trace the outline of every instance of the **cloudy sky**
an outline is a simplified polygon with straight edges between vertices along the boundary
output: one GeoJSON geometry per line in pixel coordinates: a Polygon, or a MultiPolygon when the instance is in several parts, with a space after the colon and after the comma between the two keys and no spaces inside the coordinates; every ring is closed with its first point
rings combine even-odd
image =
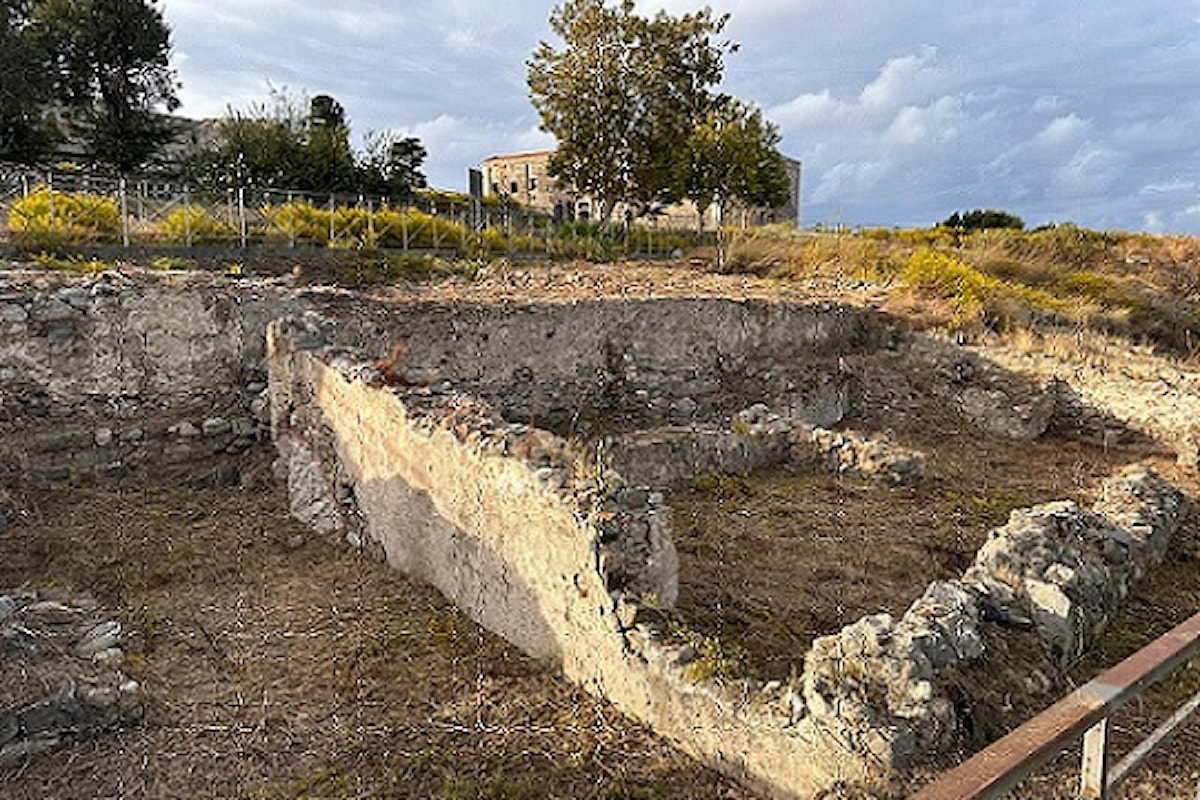
{"type": "MultiPolygon", "coordinates": [[[[733,13],[727,32],[742,48],[727,59],[725,90],[758,104],[782,130],[782,151],[803,161],[804,224],[928,225],[961,208],[1002,208],[1019,214],[1031,225],[1068,220],[1095,228],[1200,233],[1200,0],[715,0],[713,10],[733,13]]],[[[186,116],[210,117],[266,99],[269,86],[334,95],[346,108],[355,132],[391,130],[420,137],[428,148],[427,175],[440,188],[465,190],[466,170],[490,155],[552,146],[526,97],[525,62],[539,40],[551,38],[546,21],[554,3],[510,0],[410,0],[371,3],[354,0],[164,0],[162,6],[171,27],[186,116]]],[[[682,13],[700,6],[685,0],[640,0],[638,8],[682,13]]]]}

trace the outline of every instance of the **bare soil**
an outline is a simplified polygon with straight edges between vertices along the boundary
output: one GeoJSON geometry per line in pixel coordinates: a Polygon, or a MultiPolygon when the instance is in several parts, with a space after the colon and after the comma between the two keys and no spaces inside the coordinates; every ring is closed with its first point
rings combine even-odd
{"type": "Polygon", "coordinates": [[[804,656],[813,638],[835,632],[866,614],[885,612],[900,616],[932,580],[956,577],[969,565],[991,529],[1003,524],[1012,510],[1055,500],[1090,501],[1101,480],[1127,464],[1145,460],[1173,473],[1172,460],[1152,449],[1116,450],[1053,437],[1021,443],[983,435],[948,415],[941,421],[927,416],[891,430],[894,441],[927,454],[927,478],[914,486],[891,486],[882,480],[841,477],[813,468],[780,469],[769,473],[701,480],[671,496],[675,539],[681,562],[679,610],[693,628],[720,639],[730,656],[740,656],[745,674],[765,679],[782,679],[802,671],[804,656]]]}
{"type": "Polygon", "coordinates": [[[0,535],[0,587],[57,584],[92,593],[133,631],[126,670],[145,686],[151,703],[142,726],[75,743],[0,775],[0,796],[6,800],[120,797],[281,799],[286,798],[742,798],[751,796],[712,770],[703,768],[648,731],[473,624],[433,590],[317,538],[286,516],[286,499],[276,487],[255,490],[151,489],[127,492],[75,489],[41,492],[26,497],[30,515],[0,535]]]}
{"type": "MultiPolygon", "coordinates": [[[[885,786],[849,787],[828,793],[828,798],[901,798],[1038,713],[1064,695],[1200,610],[1200,490],[1195,477],[1179,470],[1173,455],[1151,444],[1113,448],[1048,435],[1028,443],[983,436],[948,409],[935,409],[920,382],[877,373],[867,384],[866,414],[854,421],[856,429],[888,434],[898,443],[927,454],[927,479],[914,487],[892,487],[881,481],[836,476],[810,469],[786,469],[746,476],[709,476],[672,496],[674,534],[681,561],[679,610],[688,624],[719,642],[724,668],[733,674],[780,680],[802,671],[804,655],[814,637],[831,633],[869,613],[902,614],[933,579],[956,577],[972,560],[991,529],[1003,523],[1012,509],[1065,498],[1090,503],[1101,481],[1129,463],[1148,463],[1184,489],[1194,502],[1164,566],[1136,589],[1089,657],[1062,673],[1032,636],[990,625],[986,630],[987,657],[958,682],[951,677],[948,688],[966,730],[959,748],[918,773],[899,776],[885,786]]],[[[1176,739],[1155,755],[1119,790],[1117,797],[1193,800],[1200,795],[1200,721],[1194,720],[1176,739]]],[[[1118,758],[1200,689],[1200,667],[1191,667],[1113,717],[1111,754],[1118,758]]],[[[1026,782],[1013,798],[1076,798],[1080,752],[1077,745],[1026,782]]]]}

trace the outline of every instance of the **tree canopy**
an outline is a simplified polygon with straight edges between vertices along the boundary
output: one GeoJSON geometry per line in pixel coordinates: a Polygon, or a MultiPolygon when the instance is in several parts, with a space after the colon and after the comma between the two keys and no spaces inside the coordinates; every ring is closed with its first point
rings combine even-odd
{"type": "Polygon", "coordinates": [[[955,212],[941,222],[939,226],[965,231],[1004,228],[1021,230],[1025,229],[1025,223],[1020,217],[1009,212],[992,209],[977,209],[965,212],[955,212]]]}
{"type": "Polygon", "coordinates": [[[69,122],[93,158],[126,173],[144,165],[175,135],[170,120],[163,114],[179,107],[176,76],[170,65],[170,31],[157,4],[143,0],[40,0],[34,4],[34,13],[42,27],[55,88],[55,98],[69,109],[69,122]]]}
{"type": "Polygon", "coordinates": [[[716,203],[723,219],[728,201],[736,200],[750,206],[778,207],[787,203],[790,193],[790,180],[777,149],[779,134],[777,128],[763,117],[761,110],[728,96],[722,96],[694,128],[687,150],[691,158],[685,194],[701,212],[716,203]]]}
{"type": "Polygon", "coordinates": [[[417,139],[388,133],[367,133],[364,153],[356,154],[350,145],[351,127],[344,108],[336,98],[323,93],[310,98],[290,93],[287,89],[271,89],[269,101],[253,104],[246,110],[231,109],[217,124],[214,142],[191,157],[185,171],[188,178],[202,188],[245,186],[330,193],[357,192],[384,195],[400,200],[409,200],[414,190],[425,186],[425,177],[420,170],[427,152],[417,139]]]}
{"type": "Polygon", "coordinates": [[[549,25],[564,44],[560,50],[543,41],[528,62],[528,85],[543,128],[555,136],[559,145],[550,165],[551,174],[597,200],[600,218],[608,219],[616,203],[622,201],[643,209],[680,200],[684,195],[689,164],[687,145],[695,124],[714,104],[713,88],[722,80],[724,55],[737,47],[720,38],[728,16],[715,17],[709,8],[676,18],[663,11],[651,18],[638,15],[631,0],[610,7],[601,0],[568,0],[553,10],[549,25]]]}
{"type": "Polygon", "coordinates": [[[52,122],[46,118],[45,112],[52,99],[53,82],[50,77],[45,51],[41,46],[40,30],[32,15],[33,3],[29,0],[0,0],[0,160],[34,162],[47,153],[56,138],[52,122]]]}
{"type": "Polygon", "coordinates": [[[63,132],[58,129],[58,116],[64,117],[69,131],[94,160],[125,172],[145,165],[174,134],[170,120],[162,114],[178,107],[176,76],[170,65],[170,31],[158,6],[146,0],[1,0],[0,11],[0,157],[29,163],[45,156],[63,132]]]}

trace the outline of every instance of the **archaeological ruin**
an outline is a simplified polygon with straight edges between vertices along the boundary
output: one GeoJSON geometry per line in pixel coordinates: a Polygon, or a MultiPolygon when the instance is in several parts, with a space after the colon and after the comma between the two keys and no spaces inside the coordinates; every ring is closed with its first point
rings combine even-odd
{"type": "MultiPolygon", "coordinates": [[[[81,483],[136,485],[151,481],[237,486],[251,456],[271,449],[293,513],[313,531],[431,584],[471,617],[695,756],[770,796],[806,799],[839,782],[911,766],[961,740],[965,723],[957,694],[987,662],[989,630],[1019,631],[1062,665],[1086,653],[1131,589],[1166,557],[1189,498],[1140,456],[1167,452],[1181,470],[1196,470],[1196,377],[1177,373],[1167,401],[1135,380],[957,344],[906,330],[868,304],[740,292],[490,293],[369,295],[272,279],[124,270],[77,277],[13,268],[0,275],[0,488],[81,483]],[[694,606],[688,568],[709,569],[720,583],[723,566],[674,536],[685,491],[782,469],[893,497],[944,479],[950,434],[906,435],[939,425],[966,441],[1002,442],[1016,454],[1049,435],[1078,444],[1071,461],[1099,477],[1095,491],[991,508],[1005,519],[980,534],[979,550],[967,562],[904,565],[918,590],[807,636],[805,649],[748,669],[727,669],[721,636],[688,625],[694,606]]],[[[104,618],[72,613],[72,659],[102,665],[89,701],[105,719],[135,708],[134,686],[93,657],[121,645],[104,618]]],[[[51,723],[80,726],[32,695],[6,707],[0,720],[0,756],[22,757],[55,736],[51,723]],[[36,707],[47,724],[37,729],[28,722],[36,707]]],[[[14,628],[29,605],[51,615],[72,598],[0,596],[0,627],[14,628]]],[[[1049,480],[1068,468],[1040,456],[1049,480]]],[[[798,552],[819,548],[816,537],[793,543],[798,552]]],[[[722,589],[736,604],[738,583],[722,589]]],[[[1036,474],[1039,463],[1012,468],[1036,474]]]]}

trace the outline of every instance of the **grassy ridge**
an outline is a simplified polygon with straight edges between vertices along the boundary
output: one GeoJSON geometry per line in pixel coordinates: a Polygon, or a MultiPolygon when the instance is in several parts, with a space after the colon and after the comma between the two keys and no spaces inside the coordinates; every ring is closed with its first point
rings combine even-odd
{"type": "Polygon", "coordinates": [[[970,337],[1017,332],[1095,334],[1121,337],[1189,360],[1200,355],[1200,238],[1100,232],[1064,225],[1029,231],[995,229],[966,233],[940,227],[908,230],[868,229],[853,233],[818,233],[765,228],[735,237],[724,270],[792,280],[831,278],[877,283],[897,287],[894,306],[925,324],[970,337]]]}

